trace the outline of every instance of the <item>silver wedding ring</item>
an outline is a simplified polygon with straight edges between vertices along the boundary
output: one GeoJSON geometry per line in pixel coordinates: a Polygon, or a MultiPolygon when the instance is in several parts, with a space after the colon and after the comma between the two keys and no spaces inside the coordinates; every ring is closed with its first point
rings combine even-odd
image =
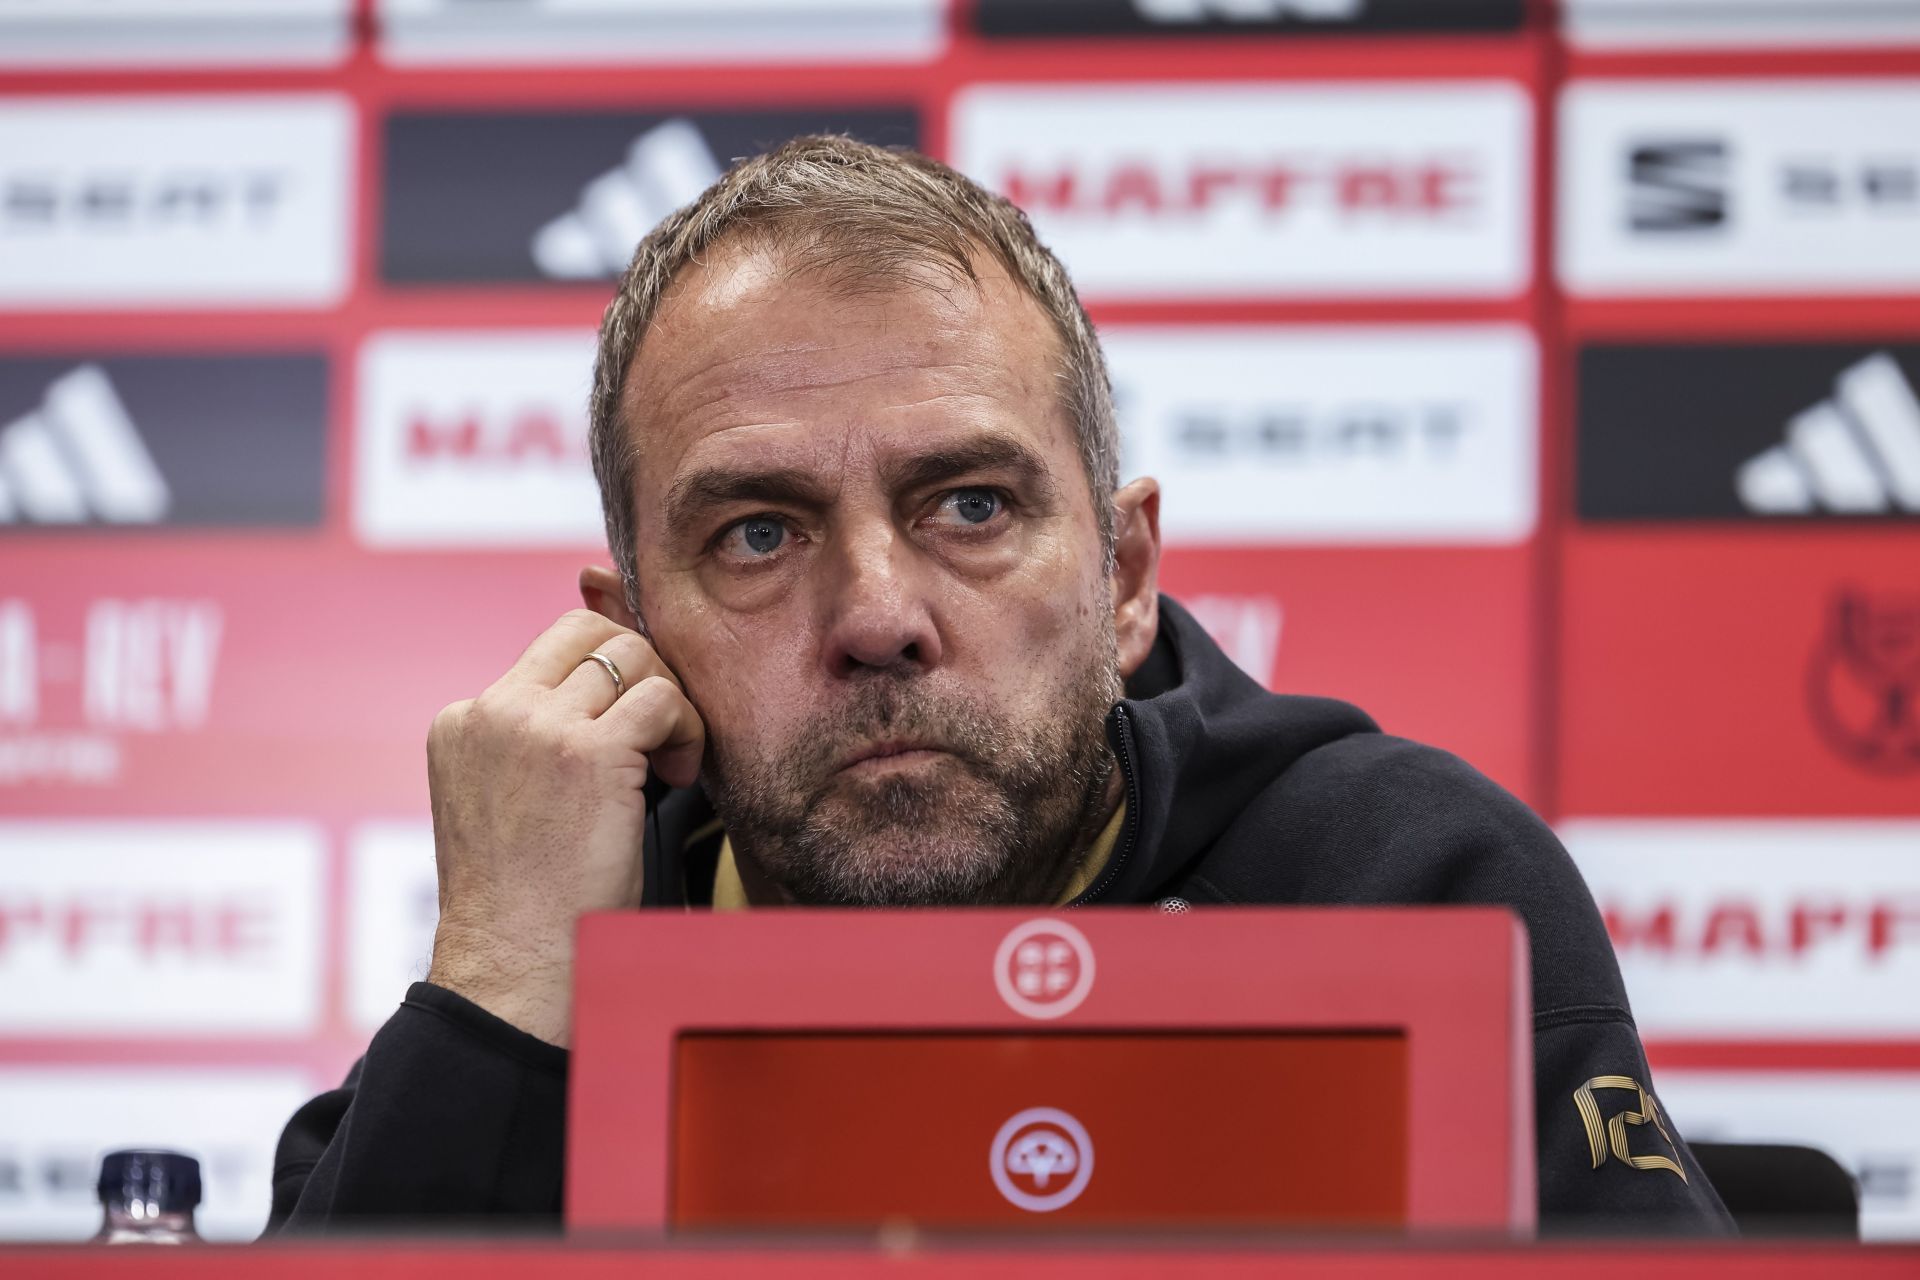
{"type": "Polygon", "coordinates": [[[605,669],[615,688],[616,700],[624,693],[625,683],[622,675],[616,664],[608,657],[602,653],[595,651],[589,653],[583,661],[591,660],[596,662],[605,669]]]}

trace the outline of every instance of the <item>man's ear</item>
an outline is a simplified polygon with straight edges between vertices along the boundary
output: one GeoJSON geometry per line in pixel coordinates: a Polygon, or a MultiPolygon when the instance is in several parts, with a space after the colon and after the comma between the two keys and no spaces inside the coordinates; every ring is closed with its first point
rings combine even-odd
{"type": "Polygon", "coordinates": [[[1141,476],[1114,494],[1115,560],[1112,582],[1119,667],[1123,678],[1131,677],[1149,655],[1158,634],[1158,595],[1157,576],[1160,545],[1158,518],[1160,491],[1156,479],[1141,476]]]}
{"type": "Polygon", "coordinates": [[[630,630],[640,631],[638,620],[627,604],[623,581],[612,568],[600,564],[583,567],[579,575],[579,589],[585,607],[630,630]]]}

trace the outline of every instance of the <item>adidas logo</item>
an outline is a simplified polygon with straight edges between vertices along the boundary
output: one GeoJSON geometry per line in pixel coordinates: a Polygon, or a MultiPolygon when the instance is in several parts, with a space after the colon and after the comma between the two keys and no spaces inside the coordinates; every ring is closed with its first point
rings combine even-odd
{"type": "Polygon", "coordinates": [[[1881,351],[1848,368],[1836,380],[1836,395],[1797,414],[1788,424],[1785,444],[1773,446],[1741,465],[1735,481],[1739,499],[1748,510],[1763,515],[1920,513],[1920,399],[1891,355],[1881,351]]]}
{"type": "Polygon", "coordinates": [[[0,523],[76,524],[92,520],[118,524],[154,523],[164,518],[170,503],[169,489],[103,369],[87,364],[51,383],[38,409],[0,427],[0,523]]]}
{"type": "Polygon", "coordinates": [[[544,224],[532,237],[531,252],[535,263],[546,276],[563,279],[596,279],[623,273],[639,241],[662,219],[691,201],[723,174],[696,125],[689,120],[675,117],[645,132],[630,145],[625,164],[594,179],[583,189],[576,208],[544,224]]]}

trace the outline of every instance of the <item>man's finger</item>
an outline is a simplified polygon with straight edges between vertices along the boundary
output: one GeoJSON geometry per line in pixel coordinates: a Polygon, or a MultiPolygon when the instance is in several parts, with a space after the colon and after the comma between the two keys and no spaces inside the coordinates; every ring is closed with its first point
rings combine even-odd
{"type": "Polygon", "coordinates": [[[629,750],[647,755],[650,771],[674,786],[689,786],[697,776],[704,749],[704,724],[675,681],[663,676],[651,676],[628,690],[595,724],[629,750]]]}
{"type": "Polygon", "coordinates": [[[569,676],[582,658],[617,635],[636,634],[604,617],[587,609],[574,609],[563,615],[529,645],[507,674],[505,680],[533,684],[546,688],[555,688],[569,676]]]}
{"type": "Polygon", "coordinates": [[[623,632],[598,645],[595,650],[614,665],[621,677],[618,688],[607,669],[589,656],[582,656],[573,670],[552,694],[553,703],[571,714],[590,718],[598,716],[612,706],[620,691],[633,689],[646,679],[658,676],[677,681],[643,636],[629,632],[623,632]]]}

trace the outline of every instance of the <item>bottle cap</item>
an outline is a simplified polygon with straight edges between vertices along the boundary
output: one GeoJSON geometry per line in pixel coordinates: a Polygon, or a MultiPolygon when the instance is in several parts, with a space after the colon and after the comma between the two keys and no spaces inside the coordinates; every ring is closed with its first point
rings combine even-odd
{"type": "Polygon", "coordinates": [[[133,1149],[110,1152],[103,1158],[98,1185],[99,1198],[106,1204],[146,1203],[160,1213],[186,1213],[201,1203],[202,1193],[199,1161],[191,1156],[169,1150],[133,1149]]]}

